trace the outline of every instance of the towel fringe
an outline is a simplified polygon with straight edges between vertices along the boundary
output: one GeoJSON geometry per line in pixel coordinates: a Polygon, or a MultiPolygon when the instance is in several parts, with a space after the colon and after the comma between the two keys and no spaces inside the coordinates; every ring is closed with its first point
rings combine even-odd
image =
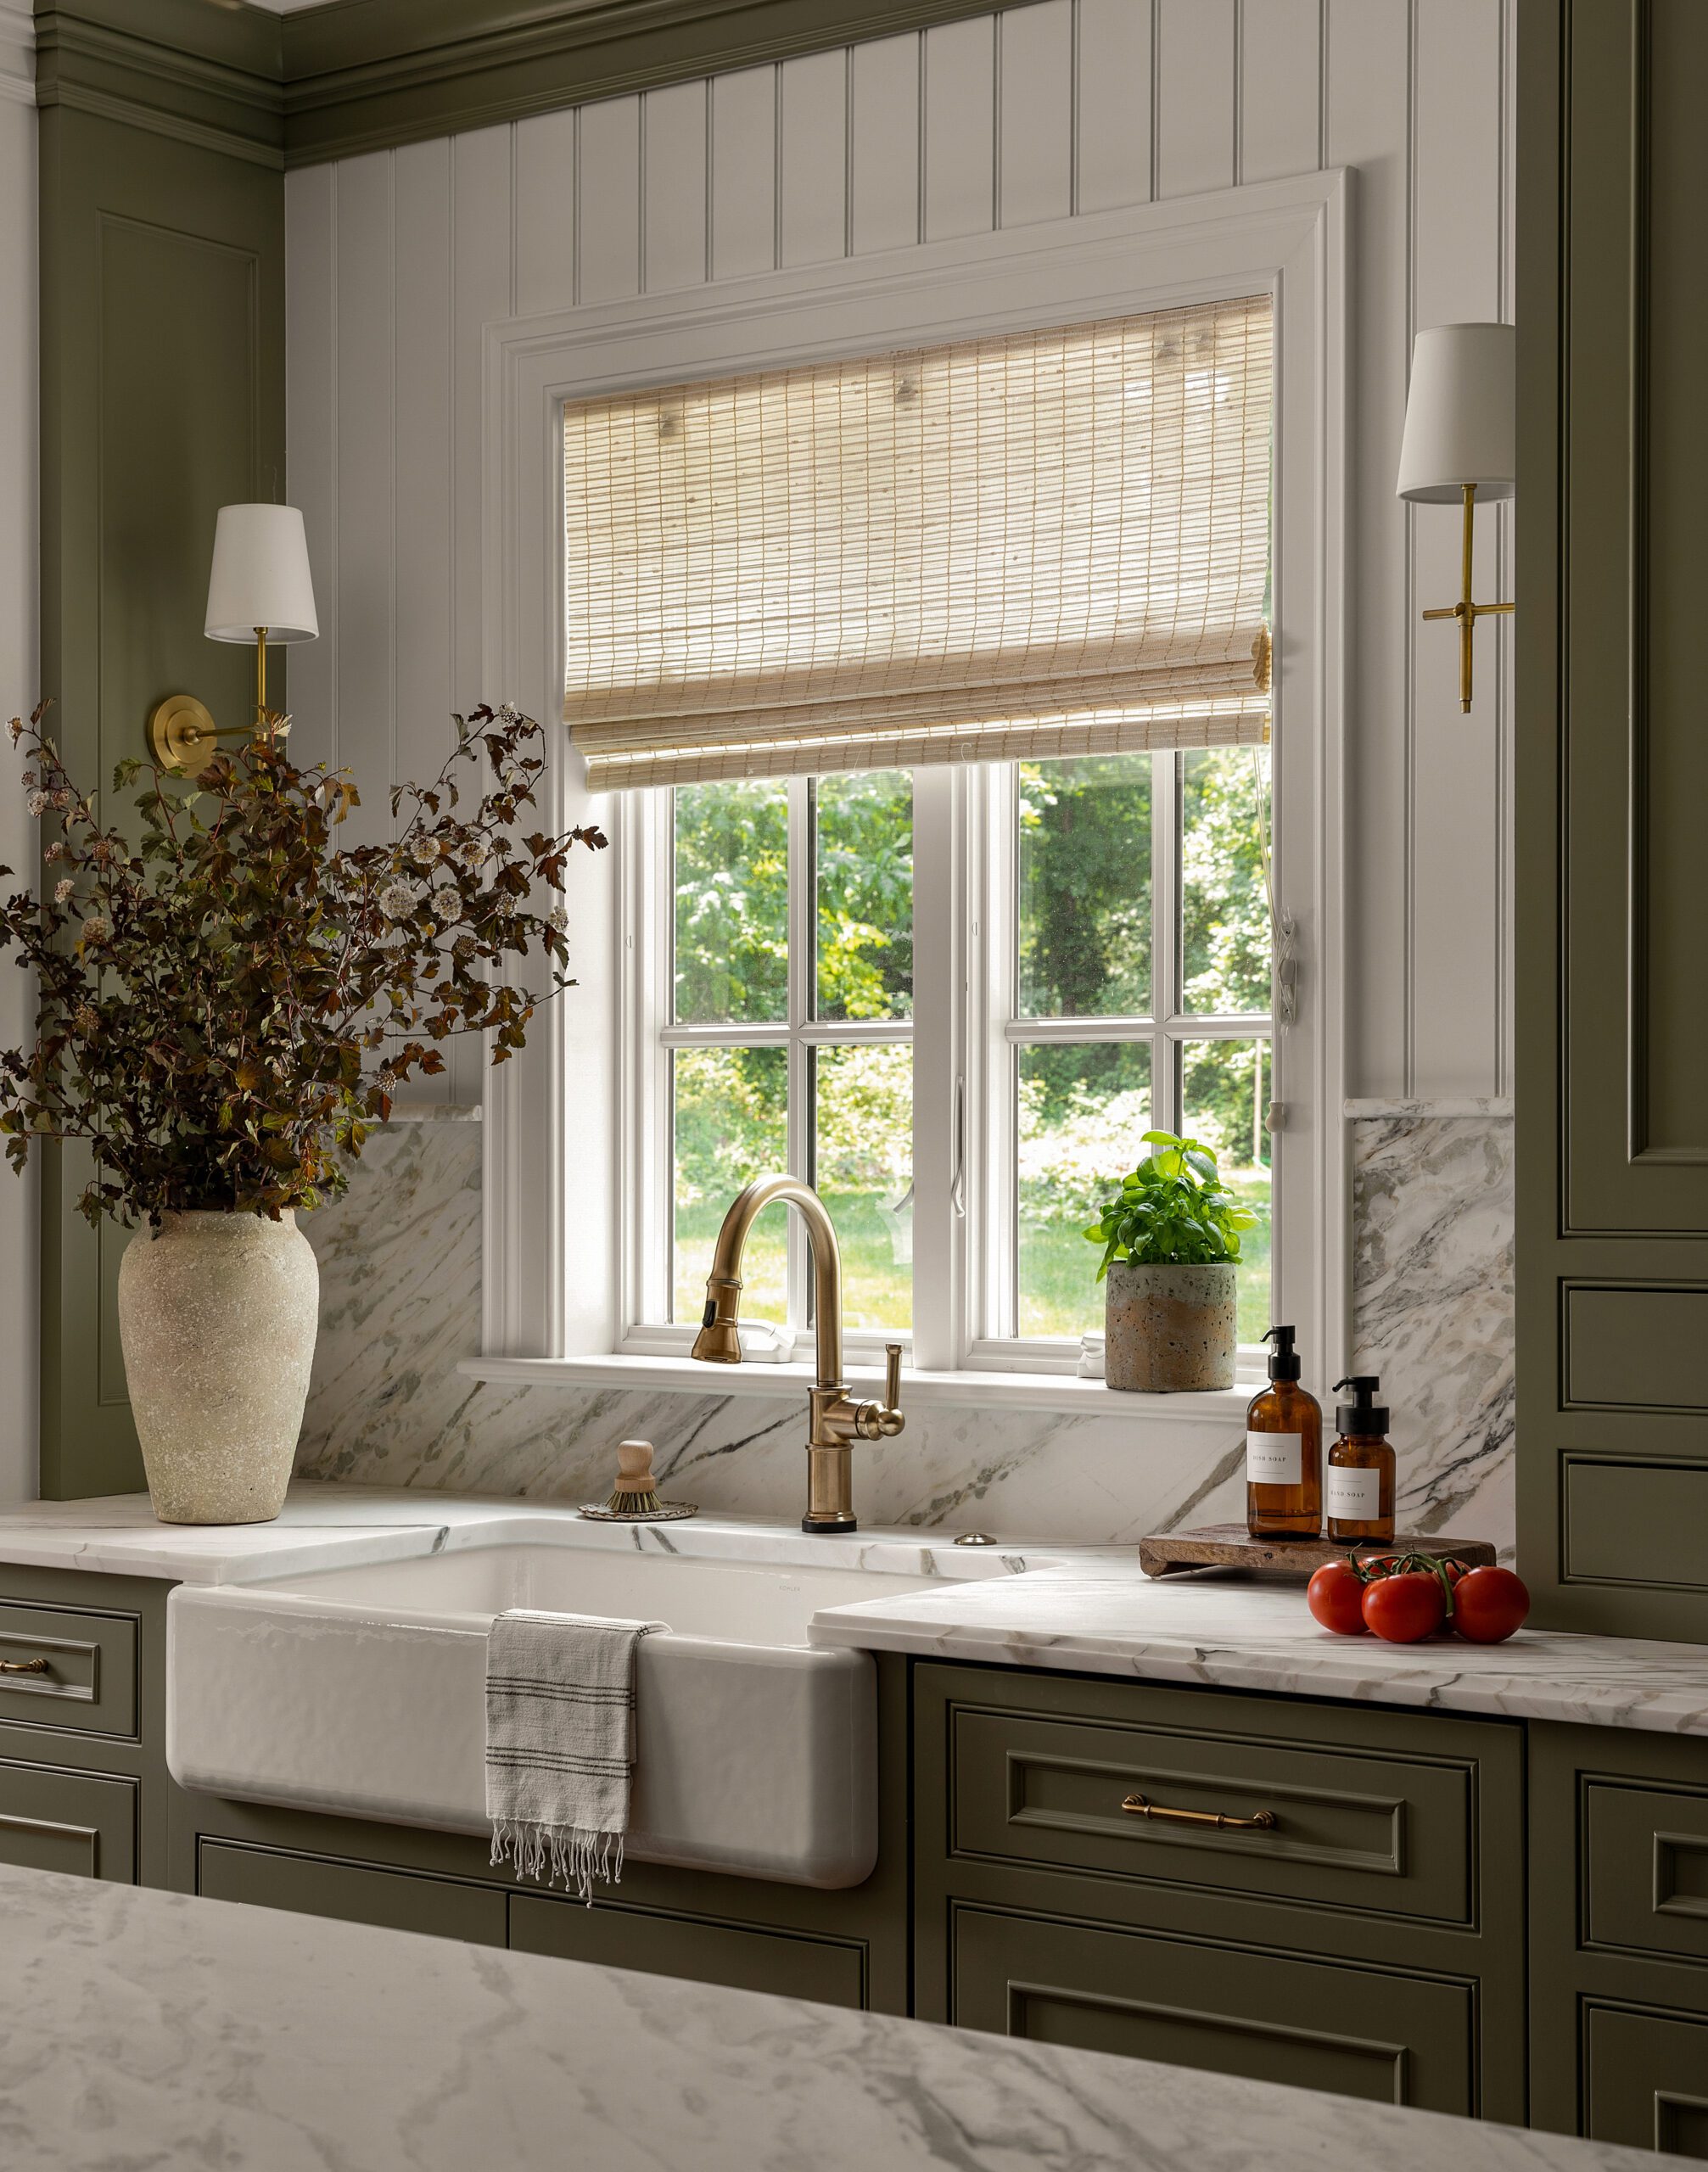
{"type": "Polygon", "coordinates": [[[624,1844],[623,1833],[548,1824],[531,1819],[509,1818],[494,1820],[490,1863],[495,1867],[513,1862],[518,1877],[550,1886],[560,1884],[591,1907],[592,1880],[614,1884],[621,1882],[624,1844]]]}

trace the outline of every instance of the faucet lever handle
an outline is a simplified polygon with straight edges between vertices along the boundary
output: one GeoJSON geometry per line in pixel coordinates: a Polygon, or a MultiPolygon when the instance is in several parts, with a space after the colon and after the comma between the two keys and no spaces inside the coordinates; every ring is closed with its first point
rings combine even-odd
{"type": "Polygon", "coordinates": [[[886,1345],[886,1365],[884,1403],[887,1409],[893,1411],[899,1408],[901,1401],[901,1374],[902,1346],[898,1341],[886,1345]]]}
{"type": "Polygon", "coordinates": [[[882,1402],[863,1402],[854,1407],[854,1430],[858,1438],[872,1441],[893,1437],[904,1430],[906,1419],[899,1407],[901,1390],[900,1377],[902,1349],[899,1342],[886,1345],[886,1371],[884,1397],[882,1402]]]}

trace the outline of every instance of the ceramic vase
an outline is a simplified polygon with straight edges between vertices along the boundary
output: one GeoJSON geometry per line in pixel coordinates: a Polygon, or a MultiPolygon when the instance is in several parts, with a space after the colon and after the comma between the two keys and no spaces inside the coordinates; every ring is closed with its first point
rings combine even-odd
{"type": "Polygon", "coordinates": [[[166,1524],[235,1524],[272,1521],[283,1508],[304,1413],[318,1326],[318,1268],[315,1254],[291,1212],[277,1223],[252,1213],[195,1211],[165,1214],[158,1233],[145,1228],[133,1234],[120,1262],[118,1310],[129,1392],[154,1513],[166,1524]]]}
{"type": "Polygon", "coordinates": [[[1235,1264],[1158,1265],[1118,1262],[1110,1267],[1106,1281],[1106,1381],[1111,1389],[1150,1392],[1177,1392],[1231,1387],[1234,1384],[1237,1336],[1237,1268],[1235,1264]]]}

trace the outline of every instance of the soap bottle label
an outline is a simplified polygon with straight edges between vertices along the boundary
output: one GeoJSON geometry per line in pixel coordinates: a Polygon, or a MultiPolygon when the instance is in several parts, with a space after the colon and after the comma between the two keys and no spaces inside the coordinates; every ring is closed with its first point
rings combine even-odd
{"type": "Polygon", "coordinates": [[[1296,1433],[1248,1430],[1246,1436],[1246,1475],[1249,1484],[1298,1486],[1302,1482],[1302,1435],[1296,1433]]]}
{"type": "Polygon", "coordinates": [[[1326,1473],[1326,1511],[1330,1518],[1351,1521],[1374,1521],[1380,1517],[1380,1473],[1377,1469],[1344,1466],[1330,1464],[1326,1473]]]}

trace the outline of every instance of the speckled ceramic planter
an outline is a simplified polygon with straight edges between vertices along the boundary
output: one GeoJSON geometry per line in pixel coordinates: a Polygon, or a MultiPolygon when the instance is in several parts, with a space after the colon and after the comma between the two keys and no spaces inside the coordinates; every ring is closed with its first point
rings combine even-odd
{"type": "Polygon", "coordinates": [[[293,1214],[276,1223],[254,1214],[196,1212],[166,1215],[157,1235],[144,1228],[132,1238],[120,1262],[117,1302],[128,1386],[154,1512],[163,1523],[248,1524],[273,1520],[283,1504],[303,1417],[318,1325],[318,1265],[293,1214]]]}
{"type": "Polygon", "coordinates": [[[1111,1389],[1152,1392],[1174,1392],[1226,1388],[1234,1385],[1237,1334],[1237,1268],[1230,1263],[1196,1266],[1149,1265],[1120,1262],[1111,1266],[1106,1281],[1106,1381],[1111,1389]]]}

